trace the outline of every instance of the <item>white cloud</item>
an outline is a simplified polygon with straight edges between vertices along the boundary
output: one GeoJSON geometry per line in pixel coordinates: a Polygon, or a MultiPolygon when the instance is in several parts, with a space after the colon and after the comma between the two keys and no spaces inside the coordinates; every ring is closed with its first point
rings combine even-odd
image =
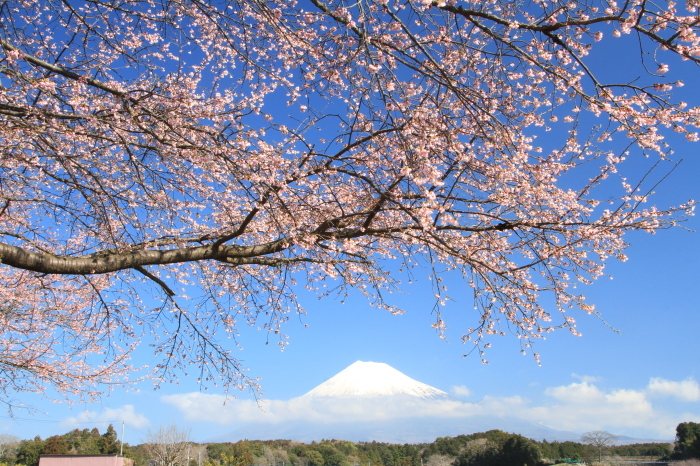
{"type": "Polygon", "coordinates": [[[333,397],[298,397],[287,401],[277,400],[266,400],[258,404],[251,400],[228,399],[222,395],[211,395],[195,392],[186,394],[162,396],[162,401],[175,407],[184,414],[187,420],[216,422],[222,424],[255,422],[278,423],[296,420],[314,421],[323,423],[341,421],[383,420],[410,417],[459,417],[485,413],[483,407],[476,404],[450,400],[413,400],[401,397],[345,398],[339,400],[333,397]]]}
{"type": "Polygon", "coordinates": [[[143,415],[136,413],[133,405],[124,405],[119,408],[107,408],[99,412],[87,410],[81,412],[76,416],[67,418],[62,421],[63,426],[75,428],[86,424],[103,423],[111,423],[115,424],[123,422],[128,426],[138,429],[146,427],[150,424],[149,420],[143,415]]]}
{"type": "MultiPolygon", "coordinates": [[[[698,384],[690,379],[680,382],[673,382],[658,378],[651,379],[647,388],[606,390],[593,383],[590,377],[580,382],[546,388],[540,401],[534,401],[516,395],[507,397],[485,396],[477,403],[458,400],[422,400],[380,397],[359,399],[326,397],[300,397],[289,400],[265,400],[261,406],[250,400],[228,399],[224,396],[193,393],[164,396],[160,399],[182,412],[187,420],[215,422],[225,425],[253,423],[279,423],[302,420],[322,423],[385,420],[418,417],[468,418],[478,416],[493,416],[505,419],[514,418],[543,425],[558,430],[578,432],[601,429],[624,435],[642,436],[664,440],[673,438],[676,425],[685,420],[698,417],[698,414],[672,415],[653,405],[651,395],[668,395],[691,401],[696,400],[698,384]]],[[[457,395],[474,395],[465,386],[454,386],[451,391],[457,395]]]]}
{"type": "Polygon", "coordinates": [[[520,396],[502,397],[485,396],[478,404],[482,411],[480,414],[492,415],[504,417],[509,416],[522,418],[523,417],[527,418],[527,416],[521,416],[521,414],[526,413],[530,401],[520,396]]]}
{"type": "Polygon", "coordinates": [[[545,394],[558,400],[574,404],[589,404],[598,400],[603,396],[603,393],[595,386],[587,382],[583,382],[579,383],[573,383],[567,386],[551,387],[546,389],[545,394]]]}
{"type": "MultiPolygon", "coordinates": [[[[644,392],[633,390],[617,390],[606,392],[587,382],[571,384],[567,386],[552,387],[545,390],[545,394],[555,399],[555,403],[546,403],[542,406],[535,407],[530,410],[530,415],[539,422],[555,429],[581,432],[600,429],[618,431],[625,431],[629,429],[653,429],[654,424],[652,420],[661,416],[647,399],[644,392]]],[[[667,432],[655,430],[655,435],[667,436],[667,432]]]]}
{"type": "Polygon", "coordinates": [[[700,384],[691,377],[679,382],[670,381],[662,378],[651,378],[651,379],[647,387],[648,392],[652,395],[661,396],[668,396],[677,398],[684,401],[700,401],[700,384]]]}
{"type": "Polygon", "coordinates": [[[601,381],[601,378],[596,376],[583,375],[579,375],[575,373],[570,374],[574,378],[578,379],[582,382],[588,382],[592,383],[601,381]]]}
{"type": "Polygon", "coordinates": [[[458,396],[467,397],[472,395],[472,393],[470,389],[463,385],[459,385],[461,386],[453,386],[451,387],[451,391],[454,395],[458,396]]]}

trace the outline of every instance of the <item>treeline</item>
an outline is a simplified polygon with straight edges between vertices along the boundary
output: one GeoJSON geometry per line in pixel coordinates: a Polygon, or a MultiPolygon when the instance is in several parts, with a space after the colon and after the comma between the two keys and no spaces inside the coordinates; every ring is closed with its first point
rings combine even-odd
{"type": "MultiPolygon", "coordinates": [[[[80,430],[76,429],[62,435],[52,436],[46,439],[36,437],[31,440],[21,440],[7,436],[3,439],[2,454],[0,458],[0,466],[20,465],[25,466],[37,466],[40,455],[63,454],[97,455],[101,454],[115,455],[120,453],[122,448],[114,427],[110,424],[104,434],[100,434],[97,428],[80,430]]],[[[124,456],[128,457],[131,453],[130,446],[124,444],[124,456]]]]}
{"type": "MultiPolygon", "coordinates": [[[[487,432],[461,436],[439,438],[433,443],[426,446],[424,457],[435,455],[458,458],[475,450],[479,451],[488,450],[490,455],[494,454],[494,449],[512,448],[522,450],[524,457],[530,458],[535,454],[531,452],[534,446],[539,452],[539,457],[543,460],[553,461],[565,459],[582,459],[595,456],[595,450],[589,445],[571,441],[560,442],[536,441],[515,434],[511,434],[498,430],[492,430],[487,432]]],[[[671,452],[669,443],[641,443],[628,445],[613,446],[606,448],[606,454],[613,456],[646,456],[661,459],[667,459],[671,452]]]]}
{"type": "MultiPolygon", "coordinates": [[[[402,445],[376,442],[355,442],[336,440],[324,440],[307,444],[288,440],[260,441],[248,440],[232,443],[187,444],[188,466],[486,466],[551,464],[566,459],[583,459],[597,456],[591,446],[576,442],[538,441],[497,430],[452,437],[441,437],[431,443],[402,445]]],[[[19,441],[11,448],[4,448],[0,457],[0,466],[37,466],[41,454],[119,454],[120,446],[116,432],[111,424],[103,435],[96,429],[74,430],[60,436],[19,441]]],[[[680,451],[695,453],[695,438],[700,439],[700,424],[683,423],[682,441],[673,452],[667,443],[646,443],[607,447],[605,454],[613,456],[653,457],[666,460],[672,453],[682,460],[680,451]]],[[[149,460],[143,445],[131,446],[126,444],[123,450],[124,456],[134,459],[136,466],[146,466],[149,460]]]]}
{"type": "MultiPolygon", "coordinates": [[[[596,456],[596,451],[589,446],[576,442],[540,442],[498,430],[492,430],[487,432],[451,437],[442,437],[429,444],[406,444],[402,445],[374,442],[354,442],[335,440],[325,440],[308,444],[284,440],[270,441],[244,441],[233,443],[206,444],[205,450],[207,461],[201,466],[447,466],[487,466],[552,464],[564,459],[583,459],[596,456]]],[[[606,454],[618,456],[653,457],[657,459],[668,459],[671,452],[669,443],[642,443],[633,445],[613,446],[606,450],[606,454]]]]}
{"type": "Polygon", "coordinates": [[[307,444],[290,441],[246,441],[232,443],[206,444],[206,454],[208,461],[202,466],[271,466],[354,466],[420,466],[421,456],[424,445],[402,445],[372,442],[372,443],[335,440],[324,440],[307,444]]]}

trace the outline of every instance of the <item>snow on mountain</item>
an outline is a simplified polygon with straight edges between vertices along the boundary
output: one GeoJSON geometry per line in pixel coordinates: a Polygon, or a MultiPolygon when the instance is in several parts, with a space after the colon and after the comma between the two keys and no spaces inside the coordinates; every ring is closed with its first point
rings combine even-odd
{"type": "MultiPolygon", "coordinates": [[[[331,438],[355,441],[377,441],[393,443],[409,443],[432,442],[438,437],[459,435],[498,429],[536,439],[560,440],[578,440],[580,434],[559,431],[515,417],[492,415],[480,412],[478,404],[463,402],[438,389],[417,381],[384,363],[357,361],[304,395],[287,401],[270,401],[263,414],[256,406],[243,410],[233,418],[251,417],[251,413],[257,412],[257,419],[244,421],[233,431],[208,441],[217,442],[233,442],[244,439],[272,440],[277,439],[292,439],[307,442],[331,438]]],[[[222,408],[217,405],[215,414],[220,417],[222,408]]],[[[200,407],[193,407],[199,416],[204,410],[200,407]]],[[[224,409],[235,409],[235,403],[231,403],[224,409]]]]}
{"type": "Polygon", "coordinates": [[[385,363],[357,361],[325,382],[306,393],[304,397],[338,397],[357,396],[368,397],[398,395],[407,395],[424,399],[435,399],[448,398],[449,396],[446,392],[417,381],[409,377],[385,363]]]}

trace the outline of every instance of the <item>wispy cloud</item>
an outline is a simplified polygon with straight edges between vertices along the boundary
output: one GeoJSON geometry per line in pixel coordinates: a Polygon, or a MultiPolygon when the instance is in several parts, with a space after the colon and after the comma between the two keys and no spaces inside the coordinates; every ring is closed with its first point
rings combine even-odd
{"type": "Polygon", "coordinates": [[[67,418],[62,421],[62,425],[68,428],[75,428],[90,424],[112,423],[115,424],[123,422],[128,426],[138,429],[147,427],[150,423],[148,419],[143,415],[136,413],[135,409],[133,405],[123,405],[122,407],[116,408],[106,408],[99,412],[87,410],[81,412],[76,416],[67,418]]]}
{"type": "Polygon", "coordinates": [[[459,385],[461,386],[453,386],[451,387],[451,391],[454,395],[463,397],[467,397],[472,395],[472,391],[464,385],[459,385]]]}
{"type": "Polygon", "coordinates": [[[572,372],[571,376],[581,381],[582,382],[586,382],[593,383],[601,381],[601,378],[596,376],[584,375],[580,375],[572,372]]]}

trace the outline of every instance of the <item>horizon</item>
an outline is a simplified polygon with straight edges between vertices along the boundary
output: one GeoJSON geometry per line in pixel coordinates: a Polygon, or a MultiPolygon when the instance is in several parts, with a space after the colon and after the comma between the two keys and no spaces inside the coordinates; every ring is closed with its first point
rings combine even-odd
{"type": "MultiPolygon", "coordinates": [[[[201,441],[190,440],[186,443],[197,445],[220,444],[259,443],[289,442],[296,444],[310,445],[327,442],[347,442],[359,444],[378,443],[392,445],[416,445],[433,444],[445,438],[467,437],[496,431],[512,435],[518,435],[540,443],[562,443],[569,442],[588,445],[579,438],[574,440],[550,440],[546,438],[535,438],[526,436],[514,431],[509,431],[497,428],[453,435],[440,436],[428,441],[406,442],[395,442],[375,440],[359,440],[355,441],[335,437],[306,441],[286,437],[265,439],[261,438],[247,438],[233,441],[212,439],[201,441]]],[[[639,444],[666,444],[673,445],[675,440],[638,439],[630,437],[611,434],[613,438],[609,446],[623,446],[639,444]]],[[[41,456],[115,456],[115,454],[105,453],[86,454],[72,453],[63,454],[45,454],[41,456]]],[[[72,429],[52,436],[65,436],[76,430],[83,431],[97,429],[98,435],[103,435],[108,429],[101,430],[97,427],[89,427],[72,429]]],[[[19,440],[24,441],[35,440],[39,437],[43,442],[51,437],[34,436],[36,437],[19,440]]],[[[141,446],[145,443],[132,443],[124,442],[125,447],[141,446]]],[[[119,435],[119,425],[107,424],[116,429],[119,435]]],[[[117,436],[117,444],[121,443],[121,435],[117,436]]]]}

